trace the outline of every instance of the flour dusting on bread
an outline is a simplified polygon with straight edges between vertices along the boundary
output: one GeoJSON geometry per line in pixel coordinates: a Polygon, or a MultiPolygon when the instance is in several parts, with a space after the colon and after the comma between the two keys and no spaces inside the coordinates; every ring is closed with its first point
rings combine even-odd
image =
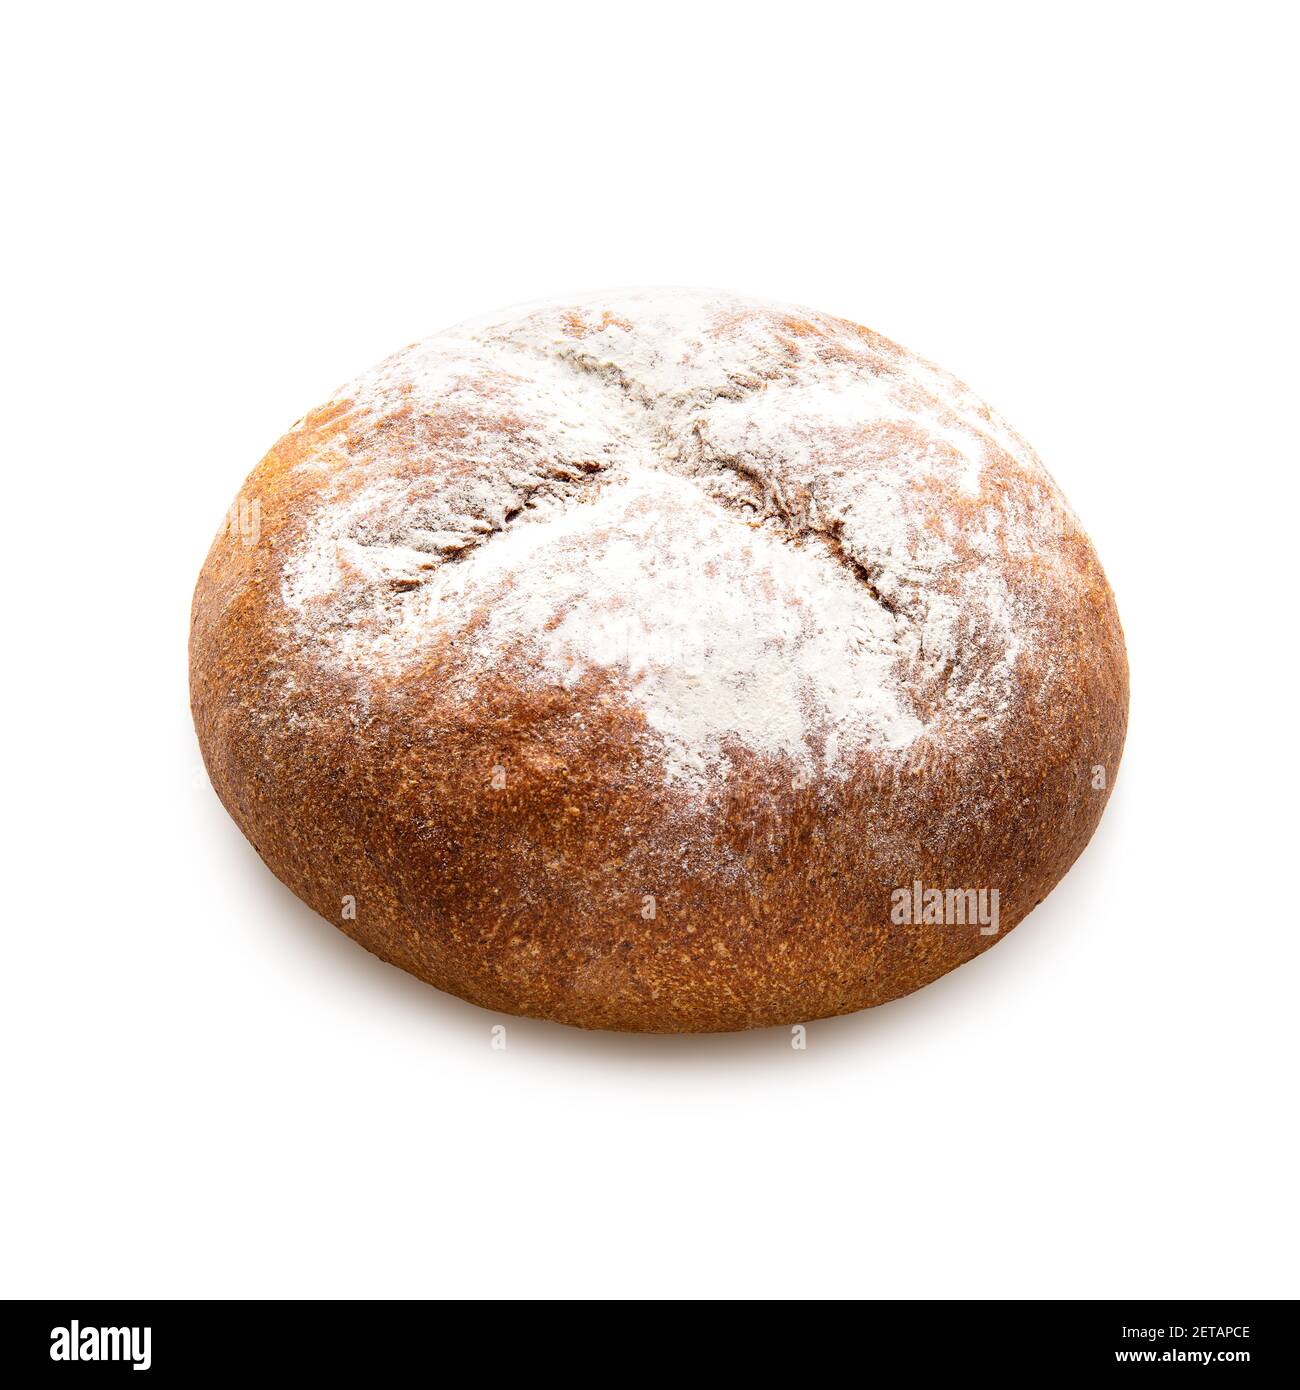
{"type": "Polygon", "coordinates": [[[535,308],[459,327],[399,353],[337,394],[344,409],[301,468],[320,472],[318,497],[283,562],[280,593],[297,642],[355,680],[390,679],[420,663],[437,643],[456,642],[462,691],[503,666],[519,681],[572,687],[593,669],[611,675],[643,716],[669,782],[704,790],[717,786],[734,747],[842,778],[863,754],[898,756],[922,738],[955,740],[1014,714],[1019,665],[1038,629],[1034,578],[1057,568],[1073,522],[1059,493],[1024,442],[956,380],[869,331],[824,315],[707,292],[635,291],[535,308]]]}

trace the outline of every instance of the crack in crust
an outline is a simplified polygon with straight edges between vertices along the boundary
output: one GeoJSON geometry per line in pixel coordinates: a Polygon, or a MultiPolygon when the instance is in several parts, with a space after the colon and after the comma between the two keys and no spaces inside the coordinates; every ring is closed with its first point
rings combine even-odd
{"type": "MultiPolygon", "coordinates": [[[[621,368],[575,346],[548,351],[540,345],[494,344],[503,353],[565,365],[577,376],[611,387],[636,411],[631,417],[639,426],[619,452],[686,477],[711,499],[771,527],[782,539],[797,542],[816,535],[880,607],[893,617],[901,616],[899,603],[880,589],[877,579],[881,566],[850,552],[843,540],[843,519],[819,522],[814,495],[802,511],[787,500],[779,476],[750,459],[711,448],[705,436],[708,409],[719,401],[737,402],[766,389],[777,374],[729,372],[726,386],[695,389],[683,401],[670,393],[653,393],[621,368]],[[738,492],[725,485],[727,474],[748,483],[750,492],[738,492]],[[684,474],[672,466],[686,456],[693,470],[684,474]]],[[[420,524],[418,507],[415,522],[399,523],[378,533],[359,519],[349,537],[361,546],[400,547],[430,554],[434,561],[421,563],[416,574],[399,576],[387,581],[395,593],[415,593],[439,567],[460,562],[545,503],[575,501],[587,482],[604,483],[617,471],[617,462],[588,459],[566,462],[544,459],[531,474],[518,462],[505,476],[517,490],[517,500],[491,516],[461,515],[437,527],[420,524]]],[[[591,331],[575,311],[565,316],[566,331],[581,339],[591,331]]],[[[604,311],[599,329],[614,326],[633,333],[633,324],[604,311]]],[[[394,417],[377,422],[381,432],[394,417]]]]}

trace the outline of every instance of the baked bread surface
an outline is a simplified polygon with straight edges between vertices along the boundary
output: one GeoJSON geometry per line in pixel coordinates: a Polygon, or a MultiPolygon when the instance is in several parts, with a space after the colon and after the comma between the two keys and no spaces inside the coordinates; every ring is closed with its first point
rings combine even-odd
{"type": "Polygon", "coordinates": [[[207,558],[194,595],[190,649],[192,711],[208,770],[220,799],[274,873],[314,909],[385,960],[483,1007],[598,1029],[716,1031],[800,1022],[880,1004],[928,983],[1000,940],[1052,889],[1089,840],[1116,778],[1126,724],[1129,675],[1116,604],[1089,540],[1026,442],[956,379],[871,331],[819,313],[709,292],[655,290],[589,296],[488,317],[404,349],[342,390],[283,437],[251,474],[207,558]],[[997,929],[909,912],[926,889],[997,892],[997,929]]]}

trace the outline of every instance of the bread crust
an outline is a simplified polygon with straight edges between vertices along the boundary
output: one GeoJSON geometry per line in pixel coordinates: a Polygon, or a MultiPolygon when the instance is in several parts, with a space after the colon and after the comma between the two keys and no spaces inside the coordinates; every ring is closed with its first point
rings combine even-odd
{"type": "MultiPolygon", "coordinates": [[[[462,351],[479,406],[449,408],[403,383],[349,388],[277,442],[243,486],[245,525],[223,525],[198,576],[190,636],[191,707],[213,788],[270,869],[300,898],[371,952],[443,990],[490,1009],[597,1029],[707,1033],[807,1021],[877,1005],[921,987],[996,943],[1050,892],[1089,841],[1116,780],[1126,729],[1129,670],[1115,601],[1089,540],[1028,448],[955,381],[868,330],[820,315],[701,294],[681,310],[650,294],[580,299],[441,336],[442,356],[462,351]],[[636,433],[646,412],[656,419],[651,458],[759,538],[845,566],[883,624],[921,632],[901,683],[910,731],[906,747],[882,743],[875,725],[838,756],[827,753],[829,715],[815,707],[803,746],[775,748],[726,729],[709,743],[702,770],[678,774],[640,686],[619,663],[593,660],[559,680],[546,674],[533,633],[494,630],[506,595],[525,591],[530,571],[517,569],[445,627],[411,622],[427,590],[420,587],[483,564],[518,528],[570,517],[622,486],[622,420],[636,433]],[[910,587],[905,564],[890,578],[855,551],[850,526],[824,521],[825,498],[872,477],[924,435],[933,454],[939,415],[908,422],[864,406],[861,420],[826,425],[813,390],[824,383],[900,381],[941,398],[979,439],[977,481],[958,485],[957,462],[925,465],[906,482],[908,536],[943,535],[945,562],[910,587]],[[374,541],[375,519],[422,514],[476,461],[479,494],[486,446],[493,479],[525,493],[514,515],[469,520],[467,533],[425,527],[411,573],[345,574],[298,604],[295,585],[327,504],[340,516],[382,478],[381,510],[345,523],[389,565],[411,561],[413,532],[374,541]],[[743,451],[712,444],[719,402],[745,409],[774,391],[808,392],[815,458],[799,471],[747,425],[743,451]],[[999,890],[997,934],[972,923],[894,921],[897,892],[914,887],[999,890]],[[600,391],[580,440],[550,407],[555,361],[600,391]],[[958,582],[992,572],[1009,622],[997,640],[958,582]],[[689,343],[720,344],[721,365],[663,347],[662,322],[690,317],[689,343]],[[938,674],[926,649],[940,591],[957,630],[938,674]],[[759,472],[781,500],[737,504],[735,488],[759,472]],[[502,385],[484,347],[514,363],[502,385]],[[623,349],[640,335],[660,344],[651,354],[623,349]],[[1043,518],[1016,538],[1007,518],[1043,518]],[[542,358],[546,376],[517,385],[542,358]]],[[[595,523],[567,544],[593,556],[617,526],[595,523]]]]}

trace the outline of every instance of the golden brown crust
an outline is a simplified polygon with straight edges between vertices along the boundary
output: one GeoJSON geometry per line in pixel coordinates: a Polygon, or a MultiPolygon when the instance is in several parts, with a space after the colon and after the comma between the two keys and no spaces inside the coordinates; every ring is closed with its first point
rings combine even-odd
{"type": "MultiPolygon", "coordinates": [[[[904,749],[863,748],[848,775],[808,774],[795,757],[731,740],[707,795],[689,794],[667,777],[643,707],[619,672],[591,665],[570,683],[521,678],[531,658],[522,639],[502,637],[500,663],[465,682],[465,635],[491,620],[489,607],[455,633],[431,633],[413,658],[383,669],[339,665],[286,616],[286,560],[300,551],[323,494],[347,474],[330,463],[352,433],[376,434],[348,397],[314,414],[276,445],[250,477],[241,496],[258,504],[254,527],[222,527],[195,588],[190,645],[192,712],[215,791],[270,868],[297,895],[369,950],[440,988],[488,1008],[600,1029],[711,1032],[804,1021],[880,1004],[926,984],[991,946],[1047,895],[1091,838],[1114,782],[1124,741],[1128,696],[1127,658],[1114,600],[1091,546],[1046,480],[990,446],[977,491],[922,481],[914,488],[917,526],[947,529],[954,573],[975,562],[962,547],[990,508],[1056,507],[1052,548],[1006,556],[1001,571],[1014,612],[1033,615],[1036,639],[1015,658],[1008,716],[981,726],[949,706],[954,678],[949,669],[907,687],[925,730],[904,749]],[[914,885],[999,890],[999,928],[890,920],[896,892],[914,885]]],[[[385,415],[390,461],[408,481],[429,470],[427,429],[455,426],[414,409],[416,417],[385,415]]],[[[968,683],[994,663],[993,640],[973,619],[961,640],[968,683]]],[[[621,305],[569,320],[572,337],[633,330],[621,305]]],[[[898,449],[897,425],[879,421],[856,437],[855,449],[898,449]]],[[[425,577],[389,579],[378,603],[400,606],[425,577]]],[[[780,332],[792,341],[824,331],[815,319],[784,315],[780,332]]],[[[492,428],[526,436],[533,422],[498,408],[492,428]]],[[[876,353],[902,350],[849,324],[831,347],[860,334],[876,353]]],[[[804,503],[793,481],[781,501],[793,516],[804,503]]],[[[546,486],[586,488],[582,468],[546,486]]],[[[827,554],[841,543],[826,527],[827,554]]]]}

